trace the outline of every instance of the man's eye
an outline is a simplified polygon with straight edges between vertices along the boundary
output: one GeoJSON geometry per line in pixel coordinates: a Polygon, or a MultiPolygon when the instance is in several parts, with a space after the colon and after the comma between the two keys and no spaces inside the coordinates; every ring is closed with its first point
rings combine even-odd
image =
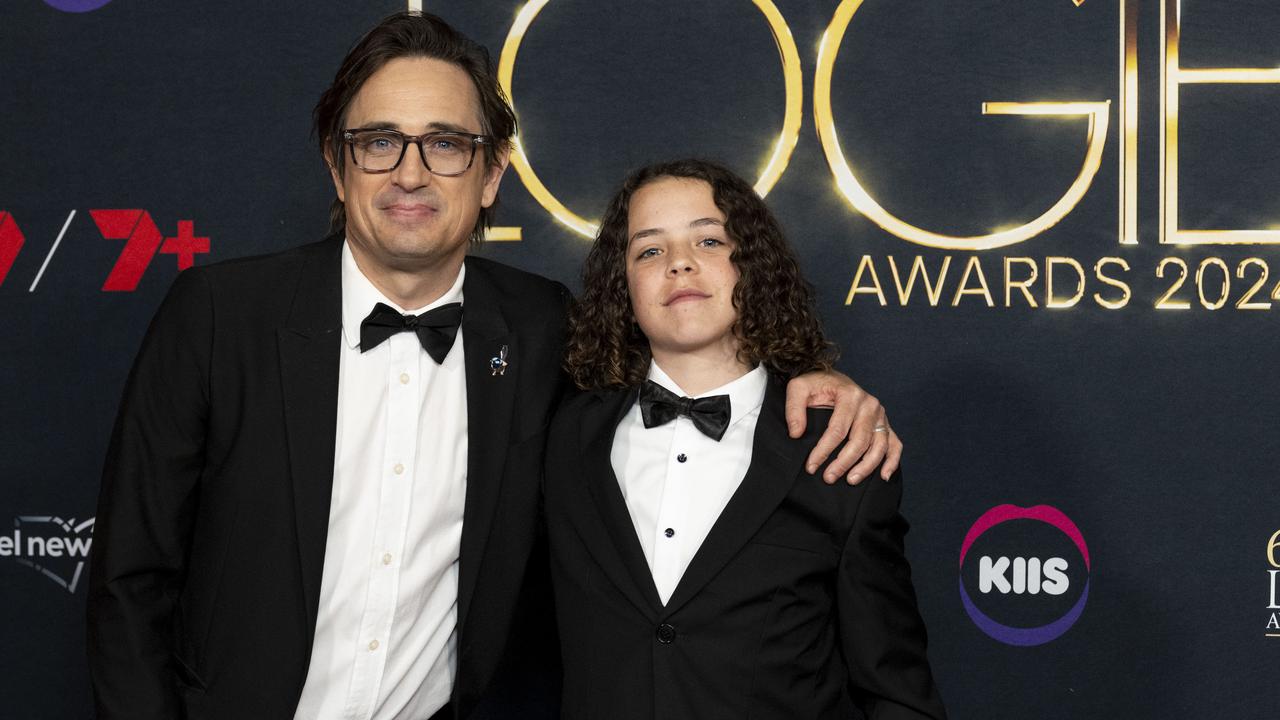
{"type": "Polygon", "coordinates": [[[724,242],[717,238],[710,237],[702,239],[698,242],[699,246],[708,247],[713,247],[724,244],[724,242]]]}
{"type": "Polygon", "coordinates": [[[462,143],[458,138],[444,137],[433,138],[428,147],[429,151],[436,154],[456,154],[463,151],[462,143]]]}
{"type": "Polygon", "coordinates": [[[400,145],[397,139],[391,136],[383,135],[379,135],[365,138],[361,143],[362,148],[367,152],[375,154],[382,154],[398,152],[400,145]]]}
{"type": "Polygon", "coordinates": [[[657,256],[659,252],[657,248],[647,248],[639,253],[637,257],[639,259],[643,259],[657,256]]]}

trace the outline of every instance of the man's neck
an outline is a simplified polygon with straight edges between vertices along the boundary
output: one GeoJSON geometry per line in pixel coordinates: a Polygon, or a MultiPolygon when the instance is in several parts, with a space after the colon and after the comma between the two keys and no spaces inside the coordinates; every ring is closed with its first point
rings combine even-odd
{"type": "Polygon", "coordinates": [[[360,271],[378,291],[406,311],[413,312],[428,305],[441,297],[454,286],[463,263],[466,253],[460,253],[444,262],[408,269],[391,268],[371,262],[352,246],[352,255],[360,271]]]}

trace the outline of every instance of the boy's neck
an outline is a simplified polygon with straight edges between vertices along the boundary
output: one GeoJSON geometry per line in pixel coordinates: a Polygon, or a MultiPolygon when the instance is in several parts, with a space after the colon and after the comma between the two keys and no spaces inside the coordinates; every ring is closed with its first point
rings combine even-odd
{"type": "Polygon", "coordinates": [[[671,380],[677,384],[679,388],[692,397],[725,385],[741,377],[752,370],[751,366],[739,360],[735,347],[729,351],[699,352],[688,353],[678,352],[667,352],[657,348],[651,348],[653,360],[671,380]]]}

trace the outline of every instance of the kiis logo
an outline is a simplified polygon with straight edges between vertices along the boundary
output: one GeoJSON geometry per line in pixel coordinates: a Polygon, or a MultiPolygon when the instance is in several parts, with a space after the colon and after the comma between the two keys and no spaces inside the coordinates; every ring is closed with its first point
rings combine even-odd
{"type": "Polygon", "coordinates": [[[92,11],[100,8],[111,2],[111,0],[44,0],[46,4],[54,8],[65,12],[80,13],[92,11]]]}
{"type": "Polygon", "coordinates": [[[1089,550],[1078,527],[1060,510],[1044,504],[1026,508],[1005,504],[990,509],[975,522],[965,536],[960,553],[960,595],[967,613],[981,630],[998,641],[1015,646],[1032,646],[1047,643],[1064,634],[1081,617],[1088,598],[1090,565],[1089,550]]]}
{"type": "Polygon", "coordinates": [[[81,578],[91,546],[95,518],[77,522],[74,518],[65,520],[54,516],[21,516],[14,519],[14,531],[9,535],[0,535],[0,557],[13,557],[18,563],[34,570],[69,592],[74,593],[81,578]]]}

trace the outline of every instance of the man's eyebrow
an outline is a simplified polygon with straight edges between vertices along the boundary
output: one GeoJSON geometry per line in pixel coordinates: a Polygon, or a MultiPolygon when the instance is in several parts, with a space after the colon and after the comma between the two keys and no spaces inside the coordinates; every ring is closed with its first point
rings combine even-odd
{"type": "Polygon", "coordinates": [[[432,122],[427,125],[428,132],[451,132],[467,134],[472,134],[472,131],[462,125],[446,122],[432,122]]]}
{"type": "MultiPolygon", "coordinates": [[[[400,124],[392,121],[378,120],[370,120],[352,130],[393,130],[404,132],[400,124]]],[[[426,125],[426,132],[451,132],[467,134],[473,134],[463,126],[447,122],[431,122],[426,125]]]]}
{"type": "Polygon", "coordinates": [[[351,129],[355,130],[400,130],[399,124],[392,121],[372,120],[364,123],[351,129]]]}
{"type": "Polygon", "coordinates": [[[723,221],[713,218],[705,217],[692,221],[689,225],[690,228],[699,227],[710,225],[720,226],[724,225],[723,221]]]}

